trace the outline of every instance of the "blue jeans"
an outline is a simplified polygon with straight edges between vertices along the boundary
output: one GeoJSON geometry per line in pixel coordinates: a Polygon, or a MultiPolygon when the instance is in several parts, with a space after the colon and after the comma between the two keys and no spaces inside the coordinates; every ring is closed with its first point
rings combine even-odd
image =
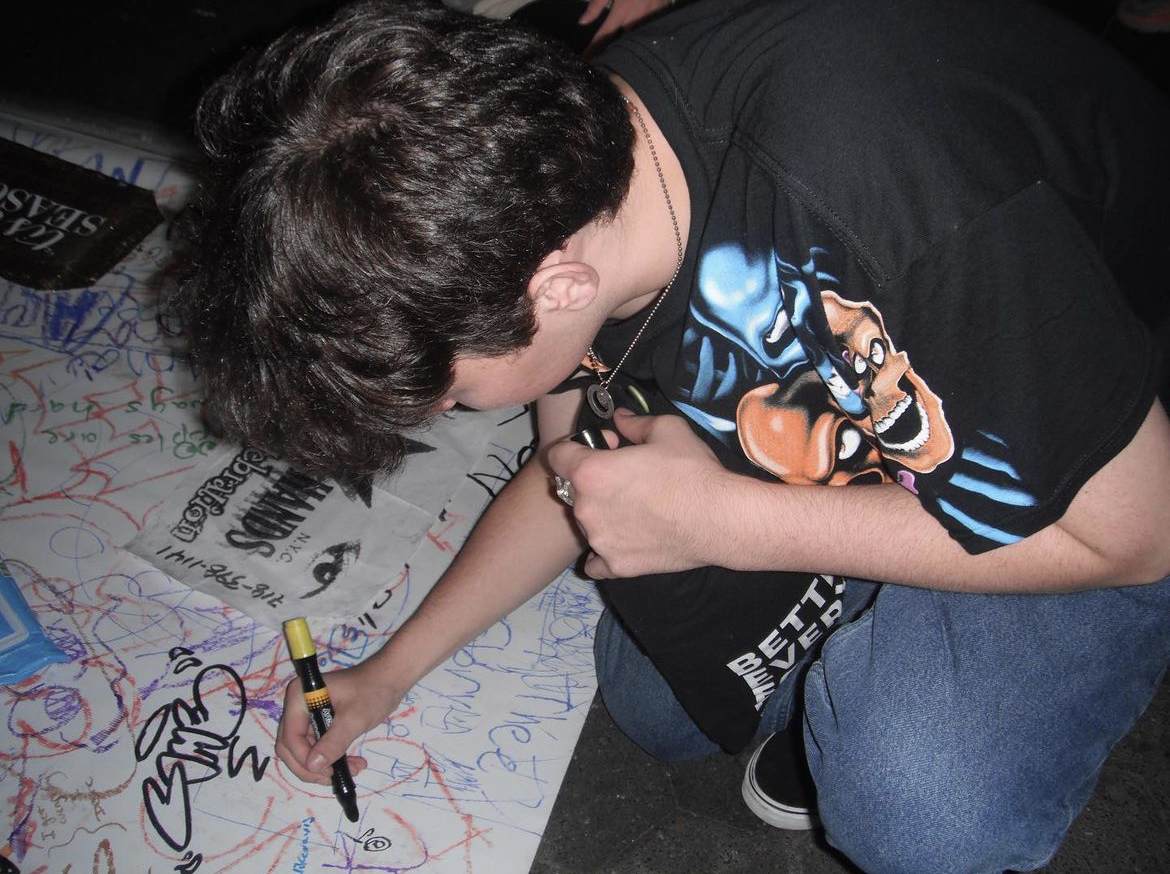
{"type": "MultiPolygon", "coordinates": [[[[786,726],[803,683],[805,749],[818,790],[818,810],[828,841],[870,874],[1029,871],[1047,864],[1092,792],[1105,756],[1147,707],[1170,661],[1170,577],[1156,584],[1060,595],[966,595],[852,581],[846,586],[844,615],[819,652],[807,655],[807,671],[795,671],[773,692],[762,712],[762,735],[786,726]]],[[[600,690],[615,724],[653,756],[675,761],[718,752],[685,712],[653,665],[607,612],[598,626],[595,648],[600,690]]]]}

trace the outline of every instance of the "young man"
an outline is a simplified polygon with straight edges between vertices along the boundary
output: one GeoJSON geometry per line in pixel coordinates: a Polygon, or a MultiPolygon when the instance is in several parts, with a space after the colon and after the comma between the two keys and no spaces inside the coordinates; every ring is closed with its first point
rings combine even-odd
{"type": "Polygon", "coordinates": [[[391,713],[413,682],[548,582],[585,549],[610,607],[597,632],[599,686],[614,720],[646,749],[667,759],[738,749],[765,734],[743,783],[747,804],[772,825],[799,829],[819,817],[829,840],[866,871],[981,872],[1042,867],[1091,792],[1101,760],[1149,702],[1170,656],[1170,425],[1156,397],[1156,353],[1124,299],[1161,282],[1170,193],[1164,162],[1170,115],[1161,99],[1095,42],[1028,4],[989,2],[720,0],[684,9],[619,41],[591,69],[513,28],[412,4],[362,3],[311,32],[287,36],[215,85],[198,118],[209,161],[196,270],[184,293],[193,360],[207,381],[212,414],[226,432],[313,468],[345,475],[389,469],[400,459],[398,432],[457,404],[489,409],[536,399],[542,450],[498,497],[433,593],[376,656],[329,679],[339,719],[315,745],[294,689],[278,733],[277,754],[300,779],[326,784],[328,763],[391,713]],[[606,426],[610,452],[564,440],[584,423],[606,426]],[[817,797],[800,780],[808,759],[817,797]]]}

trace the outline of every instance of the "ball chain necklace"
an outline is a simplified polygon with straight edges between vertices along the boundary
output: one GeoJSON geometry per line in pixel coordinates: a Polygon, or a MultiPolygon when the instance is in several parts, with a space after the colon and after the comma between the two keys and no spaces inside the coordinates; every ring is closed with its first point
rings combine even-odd
{"type": "Polygon", "coordinates": [[[604,380],[601,375],[601,364],[592,347],[588,348],[588,357],[597,374],[599,382],[588,387],[586,397],[590,409],[600,418],[608,420],[612,418],[615,407],[613,399],[608,387],[641,337],[677,278],[682,266],[684,254],[679,225],[662,168],[646,124],[637,106],[627,98],[623,97],[634,114],[650,152],[671,220],[677,249],[677,259],[674,271],[670,280],[658,295],[649,313],[619,361],[604,380]]]}

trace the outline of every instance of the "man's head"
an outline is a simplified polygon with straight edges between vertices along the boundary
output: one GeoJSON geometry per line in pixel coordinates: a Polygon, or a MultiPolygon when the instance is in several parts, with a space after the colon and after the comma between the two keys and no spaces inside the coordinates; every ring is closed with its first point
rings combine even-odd
{"type": "Polygon", "coordinates": [[[203,95],[196,123],[207,162],[192,229],[196,256],[178,301],[187,327],[192,362],[207,384],[209,417],[229,437],[258,446],[311,470],[350,475],[392,469],[403,456],[398,432],[432,418],[451,383],[455,356],[501,356],[530,344],[536,325],[528,283],[543,259],[591,221],[615,215],[625,195],[633,166],[633,131],[620,95],[608,79],[566,52],[513,25],[450,12],[437,5],[372,0],[347,7],[324,25],[286,35],[238,65],[203,95]]]}

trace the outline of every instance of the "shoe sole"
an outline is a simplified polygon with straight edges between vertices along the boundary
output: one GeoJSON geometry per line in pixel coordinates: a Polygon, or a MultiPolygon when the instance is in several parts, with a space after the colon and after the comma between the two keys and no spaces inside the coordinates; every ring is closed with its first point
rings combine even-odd
{"type": "Polygon", "coordinates": [[[752,813],[769,825],[782,830],[799,831],[811,830],[819,825],[819,821],[810,810],[779,803],[767,796],[755,781],[755,767],[763,745],[762,743],[753,753],[747,766],[741,788],[741,794],[746,805],[752,813]]]}

